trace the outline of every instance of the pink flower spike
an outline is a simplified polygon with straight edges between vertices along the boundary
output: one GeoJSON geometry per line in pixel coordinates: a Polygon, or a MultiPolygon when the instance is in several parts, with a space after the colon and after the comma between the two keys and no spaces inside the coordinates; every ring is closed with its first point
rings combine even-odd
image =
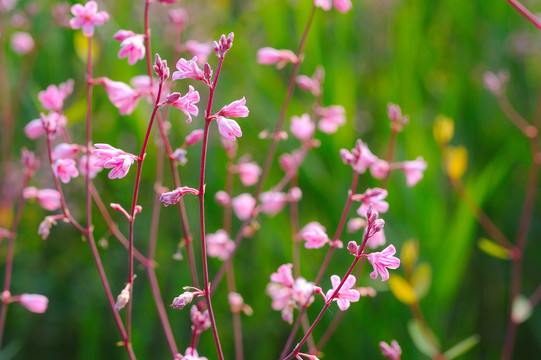
{"type": "Polygon", "coordinates": [[[390,345],[385,342],[381,341],[379,344],[380,348],[382,352],[382,355],[391,360],[400,360],[400,359],[402,352],[401,348],[396,340],[392,340],[390,345]]]}
{"type": "Polygon", "coordinates": [[[244,220],[248,219],[251,215],[255,207],[256,203],[256,199],[251,195],[247,193],[243,193],[232,199],[231,204],[235,213],[240,220],[244,220]]]}
{"type": "Polygon", "coordinates": [[[124,38],[120,44],[121,48],[118,53],[118,58],[128,58],[129,65],[134,65],[137,61],[142,59],[145,57],[145,53],[144,36],[140,34],[134,34],[134,35],[124,38]]]}
{"type": "Polygon", "coordinates": [[[293,287],[293,286],[295,282],[293,278],[292,271],[293,264],[284,264],[279,267],[277,272],[271,274],[270,279],[273,282],[281,284],[287,287],[293,287]]]}
{"type": "Polygon", "coordinates": [[[262,170],[258,164],[254,162],[242,162],[236,166],[237,171],[241,181],[244,186],[251,186],[257,183],[262,170]]]}
{"type": "Polygon", "coordinates": [[[189,146],[193,145],[202,140],[204,133],[205,132],[201,129],[196,129],[198,130],[193,130],[191,133],[186,136],[185,141],[185,146],[189,146]]]}
{"type": "Polygon", "coordinates": [[[249,113],[249,109],[245,106],[246,102],[245,97],[241,99],[235,101],[230,104],[225,106],[218,112],[216,116],[229,117],[236,117],[234,118],[243,117],[247,117],[249,113]]]}
{"type": "Polygon", "coordinates": [[[11,49],[19,55],[23,55],[27,54],[32,51],[35,45],[34,41],[32,37],[29,33],[25,32],[17,31],[12,34],[11,39],[11,49]]]}
{"type": "Polygon", "coordinates": [[[43,313],[46,311],[48,304],[48,298],[42,295],[36,294],[23,294],[12,298],[16,298],[19,303],[30,311],[36,313],[43,313]]]}
{"type": "Polygon", "coordinates": [[[102,166],[105,168],[113,168],[108,175],[109,179],[122,178],[126,176],[131,166],[137,158],[135,155],[127,153],[119,149],[117,149],[107,144],[95,144],[96,149],[92,151],[92,155],[97,156],[98,160],[95,166],[102,166]]]}
{"type": "MultiPolygon", "coordinates": [[[[181,110],[188,117],[186,120],[187,123],[191,123],[192,121],[191,115],[197,116],[199,112],[198,108],[195,104],[199,102],[200,98],[198,91],[195,91],[193,87],[190,84],[188,93],[171,104],[173,106],[181,110]]],[[[173,79],[175,79],[175,75],[173,73],[173,79]]]]}
{"type": "Polygon", "coordinates": [[[356,212],[361,216],[367,217],[366,216],[368,206],[372,203],[375,210],[379,213],[384,213],[388,211],[389,206],[388,202],[384,201],[388,194],[387,190],[379,188],[369,189],[363,194],[352,195],[352,200],[356,201],[360,201],[362,203],[361,207],[356,212]]]}
{"type": "Polygon", "coordinates": [[[370,274],[371,279],[376,279],[379,273],[383,282],[389,279],[389,273],[387,268],[393,269],[397,269],[400,264],[400,259],[393,256],[396,252],[394,245],[390,245],[381,252],[374,252],[367,255],[368,260],[375,270],[370,274]]]}
{"type": "Polygon", "coordinates": [[[294,116],[291,118],[291,122],[290,129],[294,136],[298,138],[300,141],[304,142],[310,139],[313,135],[315,131],[315,124],[311,120],[310,116],[306,113],[299,116],[301,117],[294,116]]]}
{"type": "Polygon", "coordinates": [[[341,282],[340,277],[336,275],[332,275],[331,280],[333,288],[328,291],[326,295],[327,299],[331,299],[333,296],[333,301],[336,300],[339,308],[343,311],[347,310],[350,306],[350,302],[355,302],[359,301],[360,293],[356,290],[351,288],[355,285],[356,280],[355,276],[349,275],[343,285],[340,289],[337,294],[335,294],[336,290],[341,282]]]}
{"type": "Polygon", "coordinates": [[[338,127],[344,125],[346,121],[345,110],[342,106],[334,105],[335,106],[323,107],[318,107],[316,110],[316,114],[321,117],[317,127],[323,132],[329,134],[335,133],[338,129],[338,127]]]}
{"type": "Polygon", "coordinates": [[[427,169],[427,164],[422,157],[419,156],[416,160],[399,163],[395,164],[396,167],[400,169],[405,172],[406,178],[407,186],[411,187],[417,184],[423,177],[423,172],[427,169]]]}
{"type": "Polygon", "coordinates": [[[242,137],[242,131],[238,123],[234,120],[222,117],[217,117],[217,121],[219,133],[225,138],[232,141],[236,141],[236,137],[242,137]]]}
{"type": "Polygon", "coordinates": [[[90,37],[94,35],[94,26],[100,26],[109,20],[109,15],[104,11],[97,12],[97,6],[96,2],[91,0],[87,2],[84,6],[80,4],[76,4],[71,7],[71,11],[74,16],[69,22],[71,29],[77,29],[82,28],[84,36],[90,37]]]}
{"type": "Polygon", "coordinates": [[[299,235],[306,241],[305,248],[310,249],[315,249],[323,247],[326,244],[331,242],[328,236],[324,227],[318,222],[310,222],[300,231],[299,235]]]}
{"type": "Polygon", "coordinates": [[[207,235],[207,247],[208,255],[212,257],[216,257],[223,261],[228,260],[235,248],[236,248],[235,244],[229,237],[226,231],[221,229],[215,233],[207,235]]]}
{"type": "Polygon", "coordinates": [[[197,62],[197,58],[195,55],[191,60],[187,61],[186,59],[182,58],[177,62],[176,67],[178,70],[173,73],[172,78],[173,80],[177,80],[189,78],[196,80],[204,81],[205,80],[203,71],[198,67],[197,62]]]}
{"type": "Polygon", "coordinates": [[[279,50],[269,47],[265,47],[258,50],[257,55],[257,62],[264,65],[271,65],[276,64],[276,67],[279,69],[283,68],[288,62],[295,64],[300,61],[298,57],[290,50],[279,50]]]}
{"type": "Polygon", "coordinates": [[[176,189],[170,192],[162,193],[160,197],[160,201],[163,202],[166,207],[170,205],[175,204],[179,202],[181,197],[185,194],[190,193],[197,196],[199,195],[199,191],[195,189],[188,187],[184,186],[176,189]]]}
{"type": "Polygon", "coordinates": [[[212,51],[212,47],[209,42],[201,43],[194,40],[190,40],[185,43],[185,47],[186,51],[190,53],[198,59],[196,60],[199,65],[203,65],[207,61],[208,57],[212,51]]]}
{"type": "Polygon", "coordinates": [[[53,171],[56,176],[64,183],[68,183],[71,179],[76,177],[80,174],[77,169],[75,160],[71,159],[57,159],[53,165],[53,171]]]}

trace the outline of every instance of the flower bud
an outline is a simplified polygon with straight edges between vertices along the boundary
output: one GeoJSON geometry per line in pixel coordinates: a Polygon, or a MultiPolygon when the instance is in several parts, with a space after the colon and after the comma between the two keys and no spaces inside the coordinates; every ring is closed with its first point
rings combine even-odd
{"type": "Polygon", "coordinates": [[[178,100],[181,96],[182,95],[178,92],[175,92],[168,94],[166,98],[166,102],[169,104],[171,104],[178,100]]]}

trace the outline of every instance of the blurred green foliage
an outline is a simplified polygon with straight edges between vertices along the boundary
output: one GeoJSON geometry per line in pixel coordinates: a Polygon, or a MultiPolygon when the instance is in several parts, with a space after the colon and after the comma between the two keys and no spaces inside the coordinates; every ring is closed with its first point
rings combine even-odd
{"type": "MultiPolygon", "coordinates": [[[[324,105],[344,105],[349,122],[332,136],[318,134],[322,146],[311,153],[302,167],[298,181],[304,195],[300,207],[300,225],[319,220],[332,234],[336,228],[351,180],[351,170],[339,159],[340,148],[353,148],[356,138],[362,138],[376,155],[384,157],[391,131],[385,110],[388,102],[399,104],[412,121],[399,136],[394,159],[408,161],[422,155],[429,165],[422,182],[409,189],[402,173],[393,173],[388,187],[390,210],[384,215],[387,240],[399,249],[408,238],[418,240],[420,261],[430,264],[433,271],[432,287],[420,303],[427,321],[446,350],[474,333],[480,335],[480,343],[462,358],[490,359],[499,358],[509,314],[509,261],[491,258],[475,247],[479,238],[488,236],[452,190],[442,170],[440,152],[432,136],[432,123],[439,113],[455,119],[454,144],[467,147],[470,161],[463,179],[468,190],[510,239],[516,234],[530,158],[527,142],[499,110],[496,100],[482,87],[483,72],[509,69],[508,97],[527,120],[533,115],[539,88],[541,51],[538,32],[504,1],[482,2],[459,0],[360,0],[348,14],[317,10],[308,39],[301,74],[311,75],[318,64],[325,66],[324,105]]],[[[115,345],[119,338],[86,243],[74,229],[64,223],[54,227],[48,241],[42,241],[35,232],[45,213],[36,203],[27,205],[17,237],[12,293],[33,292],[47,295],[51,302],[45,315],[34,315],[17,306],[10,307],[4,343],[15,359],[124,359],[124,349],[115,345]]],[[[243,131],[238,150],[262,164],[269,141],[256,137],[263,129],[273,129],[284,97],[291,66],[281,70],[256,64],[256,51],[263,46],[296,50],[311,5],[310,0],[184,0],[172,6],[153,5],[151,11],[152,47],[173,67],[178,59],[174,58],[174,32],[166,14],[171,7],[186,7],[190,20],[183,38],[204,41],[217,39],[223,33],[235,32],[234,48],[227,54],[215,99],[215,109],[245,95],[251,116],[239,121],[243,131]]],[[[23,145],[45,156],[45,142],[28,140],[21,129],[40,112],[36,94],[49,85],[75,78],[75,93],[66,101],[72,141],[83,143],[85,108],[85,65],[75,52],[75,31],[62,28],[51,18],[52,0],[33,2],[20,0],[17,9],[36,5],[37,14],[21,27],[35,36],[37,51],[26,59],[10,51],[9,36],[14,30],[7,15],[1,13],[3,50],[6,56],[9,85],[13,92],[22,80],[21,69],[32,69],[20,97],[11,100],[21,104],[16,119],[11,153],[3,157],[4,164],[13,160],[12,170],[3,174],[2,204],[9,204],[20,192],[20,168],[16,163],[23,145]]],[[[246,358],[277,359],[290,328],[271,307],[265,289],[271,273],[284,263],[291,262],[291,235],[287,210],[274,217],[259,216],[261,231],[243,243],[235,263],[238,290],[254,310],[254,315],[243,319],[246,358]]],[[[404,360],[422,358],[408,333],[409,309],[394,298],[385,283],[369,279],[365,264],[358,284],[376,287],[379,296],[354,303],[324,350],[324,359],[381,358],[378,342],[396,339],[402,347],[404,360]]],[[[126,82],[133,76],[146,73],[144,62],[131,66],[116,56],[120,45],[111,36],[120,28],[142,33],[144,1],[101,1],[98,6],[111,14],[110,22],[96,31],[99,55],[94,64],[94,74],[126,82]]],[[[134,153],[139,151],[152,107],[143,101],[132,115],[120,117],[101,87],[94,88],[94,139],[134,153]]],[[[186,261],[172,260],[181,234],[176,208],[162,209],[157,255],[157,272],[166,304],[190,284],[186,261]]],[[[139,268],[135,287],[133,344],[139,359],[165,359],[169,354],[143,270],[139,268]]],[[[226,159],[216,129],[212,128],[207,171],[207,230],[212,233],[221,227],[222,209],[211,200],[214,193],[224,188],[226,159]]],[[[96,238],[108,238],[109,247],[100,251],[115,295],[125,286],[127,253],[109,233],[95,208],[96,238]]],[[[140,202],[145,211],[136,220],[136,247],[146,253],[157,154],[152,146],[146,158],[140,202]]],[[[541,219],[537,205],[525,260],[523,288],[527,296],[538,286],[541,219]]],[[[519,327],[515,358],[528,358],[541,351],[541,313],[534,310],[531,318],[519,327]]],[[[128,207],[132,199],[134,170],[125,179],[110,181],[104,172],[94,181],[106,203],[116,202],[128,207]]],[[[225,282],[213,298],[226,359],[235,356],[225,282]]],[[[189,311],[167,310],[181,352],[188,346],[190,337],[189,311]]],[[[201,116],[188,126],[178,111],[171,110],[171,143],[178,146],[189,131],[202,127],[201,116]]],[[[183,184],[197,187],[200,147],[190,148],[188,165],[179,169],[183,184]]],[[[303,249],[301,275],[311,281],[319,268],[325,251],[303,249]]],[[[83,179],[79,178],[64,187],[74,216],[82,220],[83,179]]],[[[321,287],[330,288],[330,274],[343,274],[352,258],[345,250],[336,253],[321,287]]],[[[288,117],[311,111],[312,97],[297,90],[288,111],[288,117]]],[[[216,358],[212,337],[209,331],[200,338],[199,355],[216,358]]],[[[187,197],[188,217],[197,242],[197,201],[187,197]]],[[[314,338],[318,339],[339,311],[334,304],[316,329],[314,338]]],[[[33,184],[39,187],[52,187],[52,179],[44,164],[33,184]]],[[[367,174],[361,177],[358,192],[380,184],[367,174]]],[[[275,165],[266,183],[268,188],[282,177],[282,171],[275,165]]],[[[293,150],[298,143],[292,138],[279,144],[279,153],[293,150]]],[[[117,213],[112,215],[122,231],[127,234],[127,221],[117,213]]],[[[307,314],[314,320],[322,301],[318,298],[307,314]]],[[[176,81],[174,91],[186,92],[190,81],[176,81]]],[[[210,259],[211,277],[221,265],[217,259],[210,259]]],[[[343,234],[341,241],[360,240],[360,235],[343,234]]],[[[169,168],[165,167],[165,186],[172,186],[169,168]]],[[[202,95],[201,108],[206,102],[206,89],[195,83],[202,95]]],[[[541,5],[528,1],[532,11],[541,11],[541,5]]],[[[237,181],[234,193],[246,192],[237,181]]],[[[215,68],[217,60],[211,56],[209,62],[215,68]]]]}

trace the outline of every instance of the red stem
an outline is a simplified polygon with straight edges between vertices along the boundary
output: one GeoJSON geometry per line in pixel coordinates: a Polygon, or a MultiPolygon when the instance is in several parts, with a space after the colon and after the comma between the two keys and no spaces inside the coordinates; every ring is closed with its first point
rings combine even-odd
{"type": "Polygon", "coordinates": [[[517,11],[539,29],[541,30],[541,21],[517,0],[507,0],[517,11]]]}

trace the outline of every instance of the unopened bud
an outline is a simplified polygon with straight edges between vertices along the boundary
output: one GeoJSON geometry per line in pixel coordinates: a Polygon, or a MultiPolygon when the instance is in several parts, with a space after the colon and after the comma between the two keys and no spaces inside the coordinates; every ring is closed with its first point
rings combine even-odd
{"type": "Polygon", "coordinates": [[[118,296],[117,299],[115,306],[115,310],[120,310],[124,308],[129,301],[130,299],[130,291],[131,285],[128,283],[118,296]]]}
{"type": "Polygon", "coordinates": [[[171,305],[174,309],[181,309],[191,302],[193,300],[194,294],[195,293],[190,292],[186,292],[179,295],[180,296],[174,298],[173,301],[171,305]]]}
{"type": "Polygon", "coordinates": [[[182,95],[178,92],[175,92],[168,94],[166,98],[166,102],[169,104],[171,104],[178,100],[181,96],[182,95]]]}
{"type": "Polygon", "coordinates": [[[204,76],[206,80],[210,82],[210,80],[212,76],[212,70],[210,66],[206,61],[203,68],[204,74],[204,76]]]}
{"type": "Polygon", "coordinates": [[[353,255],[357,255],[359,251],[359,247],[357,243],[354,241],[350,241],[348,244],[347,248],[349,252],[353,255]]]}

